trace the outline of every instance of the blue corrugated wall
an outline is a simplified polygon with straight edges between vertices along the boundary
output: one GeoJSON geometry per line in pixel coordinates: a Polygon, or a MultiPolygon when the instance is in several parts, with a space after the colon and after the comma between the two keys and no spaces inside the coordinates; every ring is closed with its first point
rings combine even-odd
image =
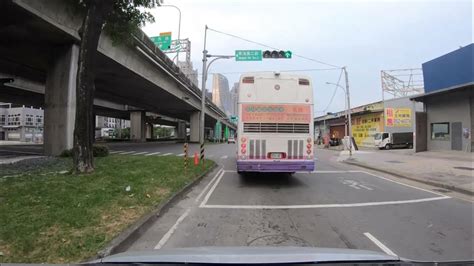
{"type": "Polygon", "coordinates": [[[474,82],[474,70],[473,65],[474,57],[474,43],[454,51],[422,64],[425,91],[426,93],[459,85],[465,84],[470,82],[474,82]]]}

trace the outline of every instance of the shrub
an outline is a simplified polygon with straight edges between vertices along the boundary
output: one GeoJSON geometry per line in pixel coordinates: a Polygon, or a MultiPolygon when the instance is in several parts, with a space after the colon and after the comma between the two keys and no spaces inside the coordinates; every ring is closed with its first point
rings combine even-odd
{"type": "Polygon", "coordinates": [[[107,147],[108,146],[100,145],[93,145],[93,156],[96,157],[105,157],[109,155],[109,151],[107,147]]]}
{"type": "Polygon", "coordinates": [[[73,149],[67,149],[65,150],[58,156],[63,157],[72,157],[73,155],[73,149]]]}
{"type": "MultiPolygon", "coordinates": [[[[93,145],[93,156],[96,157],[105,157],[109,155],[109,151],[107,147],[103,145],[93,145]]],[[[66,149],[58,156],[63,157],[72,157],[73,155],[73,149],[66,149]]]]}

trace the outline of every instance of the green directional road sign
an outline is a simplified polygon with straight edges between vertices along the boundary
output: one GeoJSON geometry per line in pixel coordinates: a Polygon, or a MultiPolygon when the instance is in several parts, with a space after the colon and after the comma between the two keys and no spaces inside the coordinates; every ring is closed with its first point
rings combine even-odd
{"type": "Polygon", "coordinates": [[[171,46],[171,35],[161,35],[159,36],[151,37],[151,39],[160,50],[169,50],[171,46]]]}
{"type": "Polygon", "coordinates": [[[262,61],[262,51],[260,50],[236,50],[235,53],[235,57],[236,61],[262,61]]]}

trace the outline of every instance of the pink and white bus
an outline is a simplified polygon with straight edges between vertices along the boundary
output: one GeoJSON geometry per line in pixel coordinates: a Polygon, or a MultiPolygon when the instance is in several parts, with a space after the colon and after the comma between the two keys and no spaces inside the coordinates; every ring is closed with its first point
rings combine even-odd
{"type": "Polygon", "coordinates": [[[240,79],[238,106],[239,115],[237,141],[238,146],[237,159],[237,172],[287,172],[314,171],[313,122],[313,93],[311,79],[306,76],[272,72],[244,73],[240,79]]]}

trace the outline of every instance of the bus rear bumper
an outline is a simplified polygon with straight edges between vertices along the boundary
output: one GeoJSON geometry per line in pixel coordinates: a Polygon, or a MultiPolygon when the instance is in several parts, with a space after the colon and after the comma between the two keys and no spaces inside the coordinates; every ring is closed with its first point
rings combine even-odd
{"type": "Polygon", "coordinates": [[[305,172],[314,171],[315,166],[315,162],[312,160],[302,160],[280,161],[252,161],[248,160],[244,161],[239,159],[237,162],[237,171],[240,172],[305,172]]]}

